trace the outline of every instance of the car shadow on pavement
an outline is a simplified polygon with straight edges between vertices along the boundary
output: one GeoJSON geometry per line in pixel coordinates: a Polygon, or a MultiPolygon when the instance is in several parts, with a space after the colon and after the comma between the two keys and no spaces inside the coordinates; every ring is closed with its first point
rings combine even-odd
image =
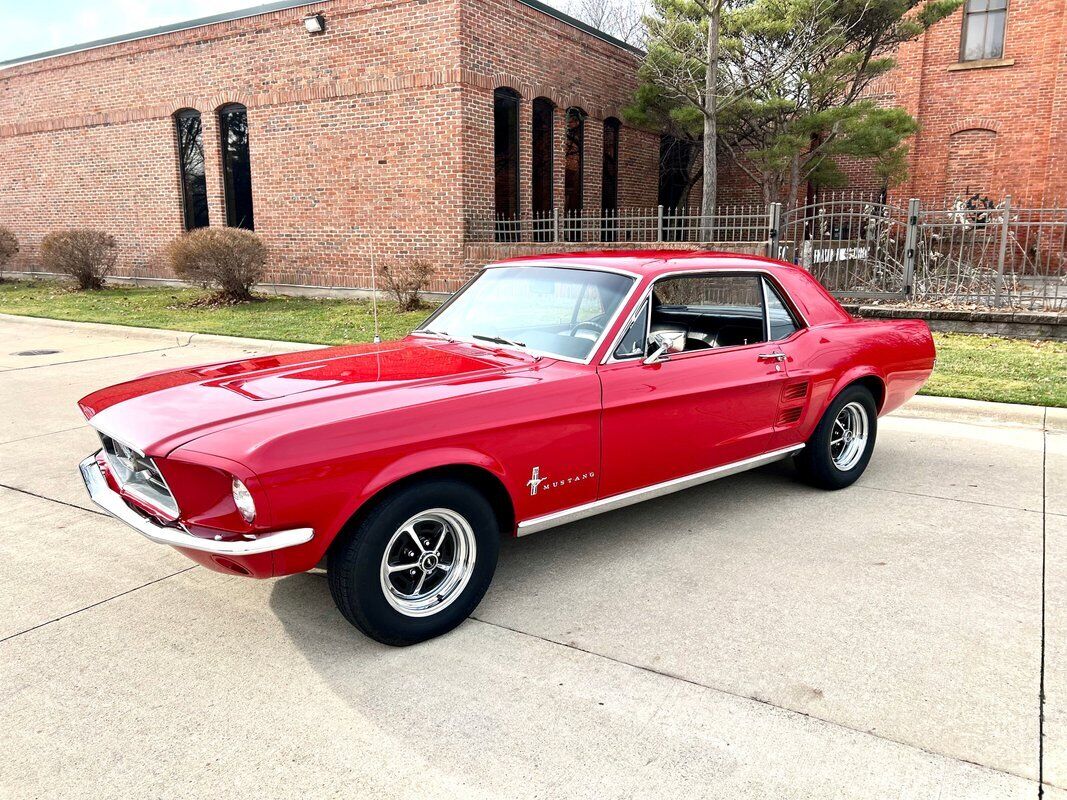
{"type": "MultiPolygon", "coordinates": [[[[496,575],[488,593],[473,618],[478,619],[482,610],[499,611],[512,595],[536,586],[543,592],[551,592],[553,583],[571,576],[560,575],[561,564],[575,575],[584,574],[598,562],[598,554],[608,550],[628,552],[635,562],[662,548],[678,544],[677,540],[701,536],[714,525],[708,514],[733,517],[768,493],[778,495],[792,487],[796,492],[823,494],[797,483],[795,470],[790,462],[782,462],[523,538],[503,537],[496,575]]],[[[354,654],[364,651],[397,652],[397,649],[375,643],[342,618],[330,595],[325,571],[319,570],[282,577],[275,582],[270,597],[270,606],[294,642],[307,656],[324,655],[336,659],[336,651],[323,650],[326,638],[335,647],[342,646],[354,654]]],[[[735,528],[733,536],[744,537],[745,530],[735,528]]],[[[415,647],[432,647],[432,641],[415,647]]]]}

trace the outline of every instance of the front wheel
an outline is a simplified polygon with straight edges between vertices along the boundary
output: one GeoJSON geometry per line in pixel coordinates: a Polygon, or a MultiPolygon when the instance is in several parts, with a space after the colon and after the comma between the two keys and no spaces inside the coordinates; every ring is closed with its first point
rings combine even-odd
{"type": "Polygon", "coordinates": [[[877,411],[872,393],[862,385],[845,388],[832,402],[796,460],[801,476],[812,485],[826,489],[835,490],[850,486],[863,474],[870,460],[875,443],[877,428],[877,411]]]}
{"type": "Polygon", "coordinates": [[[344,617],[369,636],[388,645],[408,645],[446,633],[467,618],[482,599],[495,570],[499,546],[499,531],[494,512],[484,497],[467,484],[449,480],[436,480],[408,486],[379,502],[355,529],[347,532],[331,549],[326,565],[331,593],[344,617]]]}

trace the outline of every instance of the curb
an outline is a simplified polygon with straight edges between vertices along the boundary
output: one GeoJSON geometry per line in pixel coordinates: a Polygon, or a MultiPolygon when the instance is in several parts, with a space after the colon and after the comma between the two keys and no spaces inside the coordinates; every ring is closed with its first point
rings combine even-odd
{"type": "MultiPolygon", "coordinates": [[[[889,416],[929,419],[1003,427],[1015,427],[1067,432],[1067,408],[1061,408],[1001,403],[935,396],[915,396],[889,416]]],[[[134,339],[170,344],[182,347],[195,343],[207,343],[270,352],[289,352],[305,349],[321,349],[328,345],[292,342],[129,326],[103,323],[69,321],[0,313],[0,321],[60,328],[77,331],[93,331],[134,339]]]]}
{"type": "Polygon", "coordinates": [[[1067,431],[1067,409],[1062,408],[1002,403],[936,396],[915,396],[897,410],[891,412],[890,416],[939,420],[1002,427],[1015,427],[1054,431],[1067,431]]]}

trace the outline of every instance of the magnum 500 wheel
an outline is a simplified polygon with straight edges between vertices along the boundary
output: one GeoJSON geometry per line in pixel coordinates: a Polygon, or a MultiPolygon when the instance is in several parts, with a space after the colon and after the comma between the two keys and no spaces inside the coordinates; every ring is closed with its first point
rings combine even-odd
{"type": "Polygon", "coordinates": [[[487,500],[469,485],[453,480],[434,480],[405,487],[378,504],[357,527],[331,548],[327,564],[330,591],[342,615],[367,635],[388,645],[408,645],[448,632],[469,616],[483,597],[495,572],[500,536],[495,516],[487,500]]]}
{"type": "Polygon", "coordinates": [[[818,487],[833,490],[844,488],[855,482],[865,470],[873,452],[877,429],[877,411],[872,393],[864,386],[851,386],[842,391],[832,402],[796,460],[800,473],[806,481],[818,487]]]}

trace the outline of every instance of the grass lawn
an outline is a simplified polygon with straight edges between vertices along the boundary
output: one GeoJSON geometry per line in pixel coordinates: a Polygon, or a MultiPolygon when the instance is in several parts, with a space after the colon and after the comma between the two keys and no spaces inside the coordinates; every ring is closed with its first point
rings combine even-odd
{"type": "MultiPolygon", "coordinates": [[[[95,292],[76,292],[59,282],[0,282],[0,313],[5,313],[77,321],[85,321],[279,340],[331,344],[370,341],[374,336],[370,301],[270,296],[259,302],[219,307],[190,306],[191,301],[205,297],[208,293],[194,289],[116,286],[95,292]]],[[[403,337],[429,315],[429,310],[399,314],[394,303],[379,302],[379,320],[383,339],[403,337]]]]}
{"type": "MultiPolygon", "coordinates": [[[[44,282],[0,282],[0,313],[161,328],[259,338],[332,344],[367,341],[374,335],[369,301],[272,297],[259,302],[232,307],[208,308],[188,305],[205,293],[191,289],[115,287],[92,293],[77,293],[60,283],[44,282]]],[[[1006,402],[1067,407],[1067,343],[1018,340],[963,334],[935,334],[938,356],[936,371],[924,389],[924,394],[1006,402]]],[[[400,338],[416,326],[429,312],[398,313],[394,304],[383,302],[378,305],[383,339],[400,338]]]]}

